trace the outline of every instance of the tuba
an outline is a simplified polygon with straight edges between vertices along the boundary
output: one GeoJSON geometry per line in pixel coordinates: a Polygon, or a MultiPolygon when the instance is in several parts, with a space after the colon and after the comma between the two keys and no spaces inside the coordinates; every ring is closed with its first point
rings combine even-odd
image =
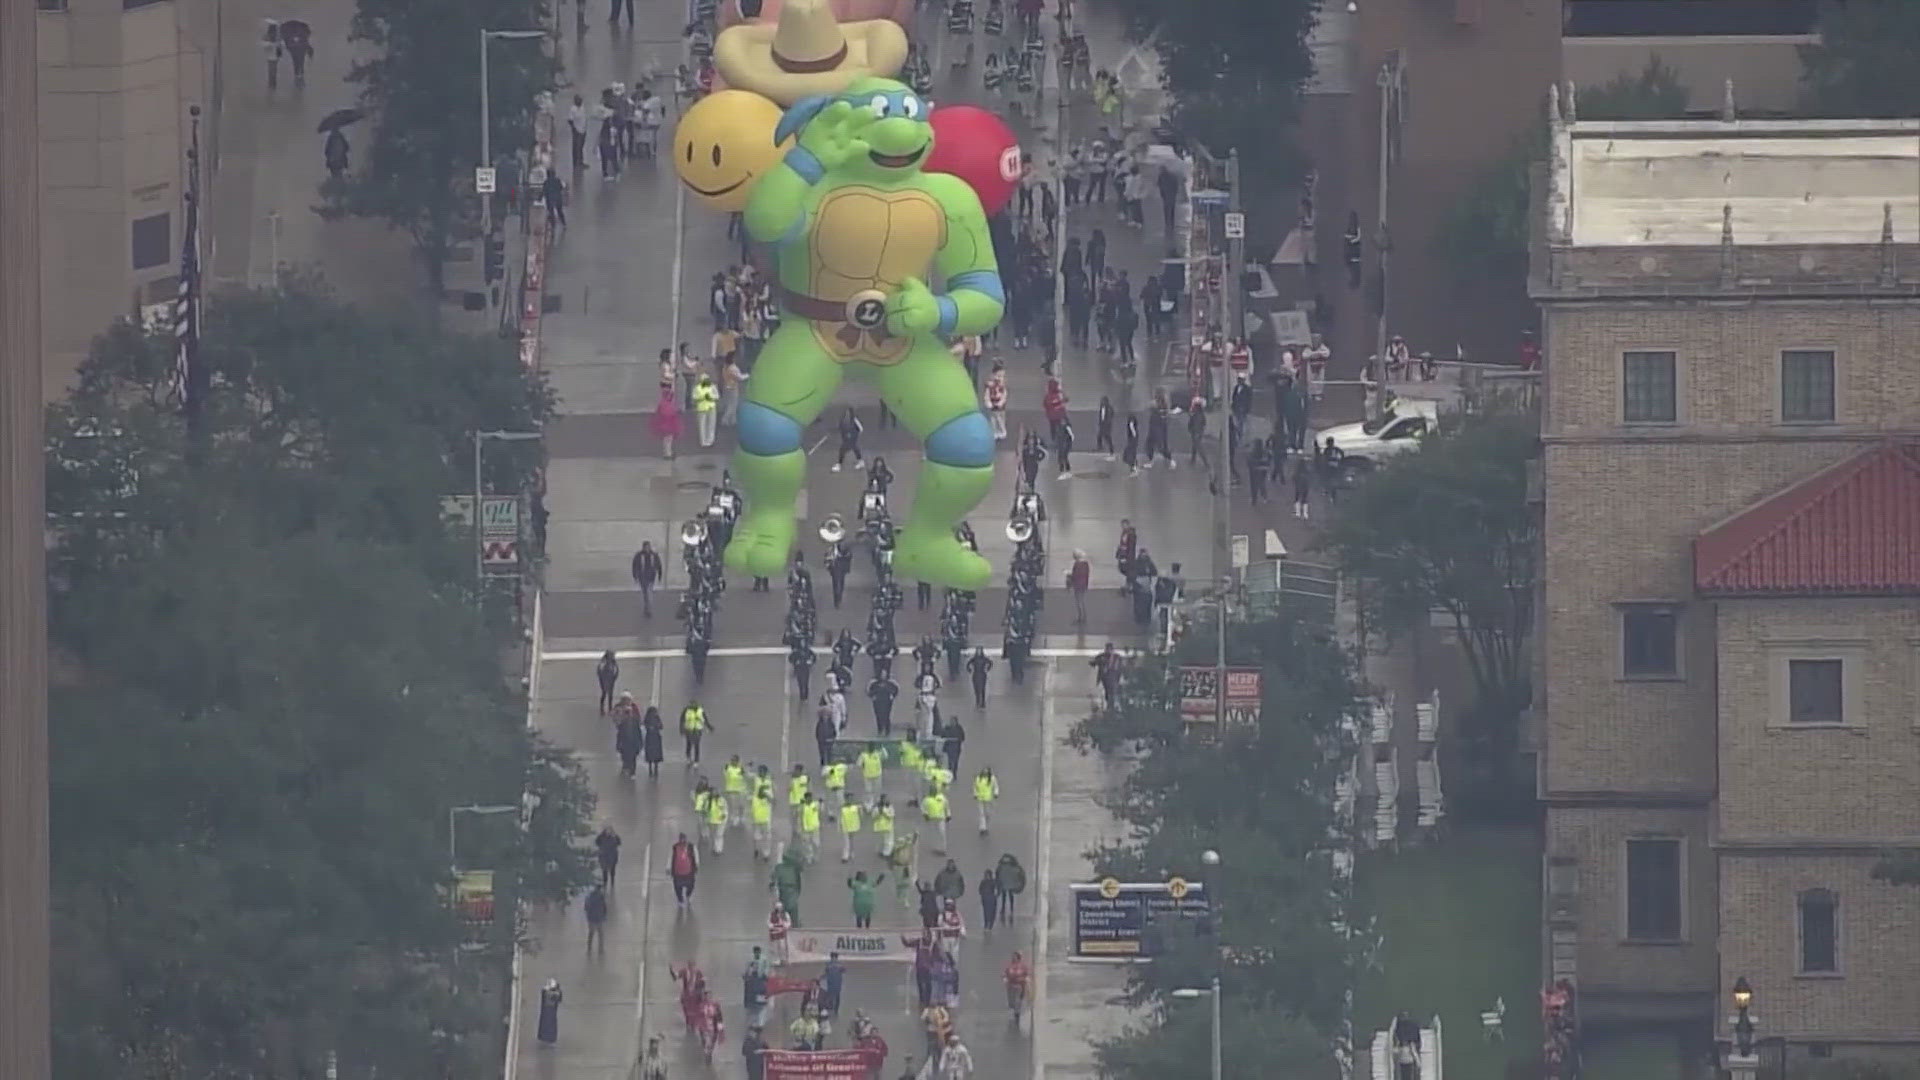
{"type": "Polygon", "coordinates": [[[829,544],[841,543],[846,538],[846,529],[842,516],[836,513],[828,515],[822,522],[818,530],[818,534],[822,541],[829,544]]]}
{"type": "Polygon", "coordinates": [[[1026,514],[1019,514],[1009,519],[1005,529],[1005,534],[1009,540],[1017,544],[1025,543],[1032,538],[1035,532],[1035,526],[1032,517],[1026,514]]]}
{"type": "Polygon", "coordinates": [[[683,524],[680,535],[683,544],[688,547],[696,547],[706,540],[709,530],[706,522],[699,517],[695,517],[683,524]]]}

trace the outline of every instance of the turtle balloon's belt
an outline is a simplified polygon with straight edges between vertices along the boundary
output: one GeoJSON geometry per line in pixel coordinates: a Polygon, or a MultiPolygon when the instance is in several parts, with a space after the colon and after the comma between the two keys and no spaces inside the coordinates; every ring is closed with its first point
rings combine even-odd
{"type": "Polygon", "coordinates": [[[868,290],[842,301],[828,300],[810,296],[788,289],[782,289],[782,305],[797,316],[812,321],[841,324],[857,327],[876,339],[884,339],[889,336],[884,326],[884,295],[876,290],[868,290]]]}

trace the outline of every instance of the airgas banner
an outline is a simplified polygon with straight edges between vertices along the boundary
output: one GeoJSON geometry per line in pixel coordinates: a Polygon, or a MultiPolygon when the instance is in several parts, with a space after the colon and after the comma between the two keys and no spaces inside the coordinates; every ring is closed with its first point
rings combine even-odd
{"type": "Polygon", "coordinates": [[[771,1050],[763,1051],[765,1080],[867,1080],[877,1066],[871,1053],[862,1049],[838,1049],[815,1051],[771,1050]]]}
{"type": "Polygon", "coordinates": [[[837,952],[844,963],[886,961],[912,963],[915,951],[906,942],[901,931],[877,931],[869,929],[797,929],[790,932],[788,941],[790,963],[826,963],[831,953],[837,952]]]}

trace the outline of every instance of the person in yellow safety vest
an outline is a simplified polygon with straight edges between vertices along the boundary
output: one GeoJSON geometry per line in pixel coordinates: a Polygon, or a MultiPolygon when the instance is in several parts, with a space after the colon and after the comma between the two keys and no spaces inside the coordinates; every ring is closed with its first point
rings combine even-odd
{"type": "Polygon", "coordinates": [[[749,807],[750,832],[752,837],[756,858],[766,859],[772,856],[771,824],[774,806],[770,784],[764,789],[756,788],[750,796],[749,807]]]}
{"type": "Polygon", "coordinates": [[[692,393],[692,406],[696,415],[698,434],[701,447],[711,447],[715,441],[718,415],[717,408],[720,395],[719,388],[713,383],[711,375],[703,372],[692,393]]]}
{"type": "Polygon", "coordinates": [[[745,806],[747,791],[747,772],[738,754],[734,754],[725,767],[723,781],[726,801],[731,824],[745,824],[745,806]]]}
{"type": "Polygon", "coordinates": [[[918,776],[928,794],[935,790],[937,786],[936,779],[940,765],[932,755],[923,755],[918,766],[918,776]]]}
{"type": "Polygon", "coordinates": [[[925,756],[917,745],[910,738],[897,743],[900,762],[911,777],[920,775],[925,756]]]}
{"type": "Polygon", "coordinates": [[[947,853],[948,827],[950,812],[947,795],[942,791],[934,791],[921,799],[921,806],[924,818],[936,828],[936,852],[943,854],[947,853]]]}
{"type": "Polygon", "coordinates": [[[823,783],[832,806],[843,806],[846,801],[846,780],[848,767],[845,763],[836,761],[828,764],[823,772],[823,783]]]}
{"type": "Polygon", "coordinates": [[[711,828],[708,813],[711,802],[718,797],[705,777],[699,777],[692,795],[692,801],[696,823],[696,843],[706,841],[708,832],[711,828]]]}
{"type": "Polygon", "coordinates": [[[821,806],[809,792],[800,805],[800,819],[799,840],[801,847],[801,859],[803,864],[811,863],[818,851],[821,827],[821,806]]]}
{"type": "Polygon", "coordinates": [[[715,855],[722,854],[726,833],[728,829],[729,811],[726,798],[719,792],[710,792],[706,809],[706,820],[711,839],[712,850],[715,855]]]}
{"type": "Polygon", "coordinates": [[[895,811],[885,794],[880,794],[874,806],[872,828],[879,842],[879,854],[884,859],[892,856],[895,839],[895,811]]]}
{"type": "Polygon", "coordinates": [[[974,796],[979,810],[979,832],[986,835],[990,827],[990,807],[999,795],[1000,791],[997,779],[990,769],[983,768],[977,775],[974,781],[974,796]]]}
{"type": "Polygon", "coordinates": [[[766,764],[757,765],[754,773],[750,779],[750,790],[753,795],[762,795],[770,801],[774,798],[774,781],[766,764]]]}
{"type": "Polygon", "coordinates": [[[795,842],[799,841],[800,825],[800,807],[805,798],[809,794],[810,780],[803,765],[795,764],[789,778],[788,797],[790,820],[790,831],[795,842]]]}
{"type": "Polygon", "coordinates": [[[864,797],[870,800],[877,796],[882,785],[885,760],[885,755],[876,745],[869,743],[859,754],[857,759],[860,770],[864,797]]]}
{"type": "Polygon", "coordinates": [[[843,841],[841,859],[843,863],[851,861],[854,835],[860,831],[862,826],[861,807],[857,801],[844,801],[840,808],[838,818],[843,841]]]}
{"type": "Polygon", "coordinates": [[[699,762],[702,737],[711,728],[703,708],[695,698],[684,707],[681,718],[681,722],[686,760],[690,766],[699,762]]]}

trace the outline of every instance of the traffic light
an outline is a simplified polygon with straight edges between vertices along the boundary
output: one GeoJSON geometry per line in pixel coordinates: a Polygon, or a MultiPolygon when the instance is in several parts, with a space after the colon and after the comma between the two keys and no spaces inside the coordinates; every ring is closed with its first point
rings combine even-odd
{"type": "Polygon", "coordinates": [[[484,251],[484,267],[485,281],[491,283],[502,279],[504,275],[505,259],[505,250],[504,237],[497,233],[486,237],[484,251]]]}

